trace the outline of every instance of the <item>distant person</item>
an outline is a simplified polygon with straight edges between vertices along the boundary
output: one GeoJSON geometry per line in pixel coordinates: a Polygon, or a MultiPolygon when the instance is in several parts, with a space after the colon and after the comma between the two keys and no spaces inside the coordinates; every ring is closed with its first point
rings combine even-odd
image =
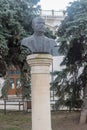
{"type": "Polygon", "coordinates": [[[45,22],[43,18],[41,17],[35,17],[32,22],[32,27],[34,31],[34,34],[28,37],[23,39],[21,43],[22,46],[28,47],[29,51],[30,49],[31,54],[36,53],[45,53],[52,54],[52,50],[56,44],[55,40],[52,39],[47,37],[44,35],[45,29],[45,22]]]}

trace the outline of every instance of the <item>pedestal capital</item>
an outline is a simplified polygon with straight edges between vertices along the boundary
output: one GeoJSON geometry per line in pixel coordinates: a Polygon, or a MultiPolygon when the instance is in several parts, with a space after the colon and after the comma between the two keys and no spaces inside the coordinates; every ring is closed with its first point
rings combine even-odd
{"type": "Polygon", "coordinates": [[[53,57],[52,59],[52,55],[48,54],[31,54],[33,55],[28,55],[27,58],[27,63],[31,66],[39,66],[37,65],[42,66],[48,66],[52,63],[53,57]]]}

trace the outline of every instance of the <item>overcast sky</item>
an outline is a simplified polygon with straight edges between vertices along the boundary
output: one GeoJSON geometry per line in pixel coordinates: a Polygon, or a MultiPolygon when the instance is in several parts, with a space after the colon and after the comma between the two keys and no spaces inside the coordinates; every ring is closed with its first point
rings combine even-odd
{"type": "Polygon", "coordinates": [[[42,9],[45,10],[53,10],[51,9],[56,10],[60,10],[65,9],[68,4],[69,6],[69,2],[73,2],[75,0],[40,0],[40,3],[38,4],[40,4],[42,9]]]}

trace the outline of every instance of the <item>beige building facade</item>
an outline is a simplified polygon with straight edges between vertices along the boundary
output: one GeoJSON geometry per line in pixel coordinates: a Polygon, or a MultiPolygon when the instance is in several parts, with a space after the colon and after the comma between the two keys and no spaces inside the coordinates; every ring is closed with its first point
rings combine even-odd
{"type": "Polygon", "coordinates": [[[64,18],[65,17],[64,12],[63,10],[56,11],[54,10],[42,10],[41,9],[40,14],[45,20],[46,25],[49,29],[50,27],[50,31],[51,29],[55,35],[56,28],[57,29],[61,22],[64,18]]]}

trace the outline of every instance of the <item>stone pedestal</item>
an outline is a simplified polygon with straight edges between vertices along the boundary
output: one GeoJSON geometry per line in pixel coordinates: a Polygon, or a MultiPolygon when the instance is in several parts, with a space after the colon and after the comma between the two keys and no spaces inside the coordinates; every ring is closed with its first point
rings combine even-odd
{"type": "Polygon", "coordinates": [[[27,57],[27,61],[31,68],[31,83],[32,99],[32,130],[51,130],[51,121],[50,104],[50,86],[49,81],[50,83],[50,78],[49,67],[52,61],[52,56],[48,54],[32,54],[34,55],[30,55],[27,57]]]}

